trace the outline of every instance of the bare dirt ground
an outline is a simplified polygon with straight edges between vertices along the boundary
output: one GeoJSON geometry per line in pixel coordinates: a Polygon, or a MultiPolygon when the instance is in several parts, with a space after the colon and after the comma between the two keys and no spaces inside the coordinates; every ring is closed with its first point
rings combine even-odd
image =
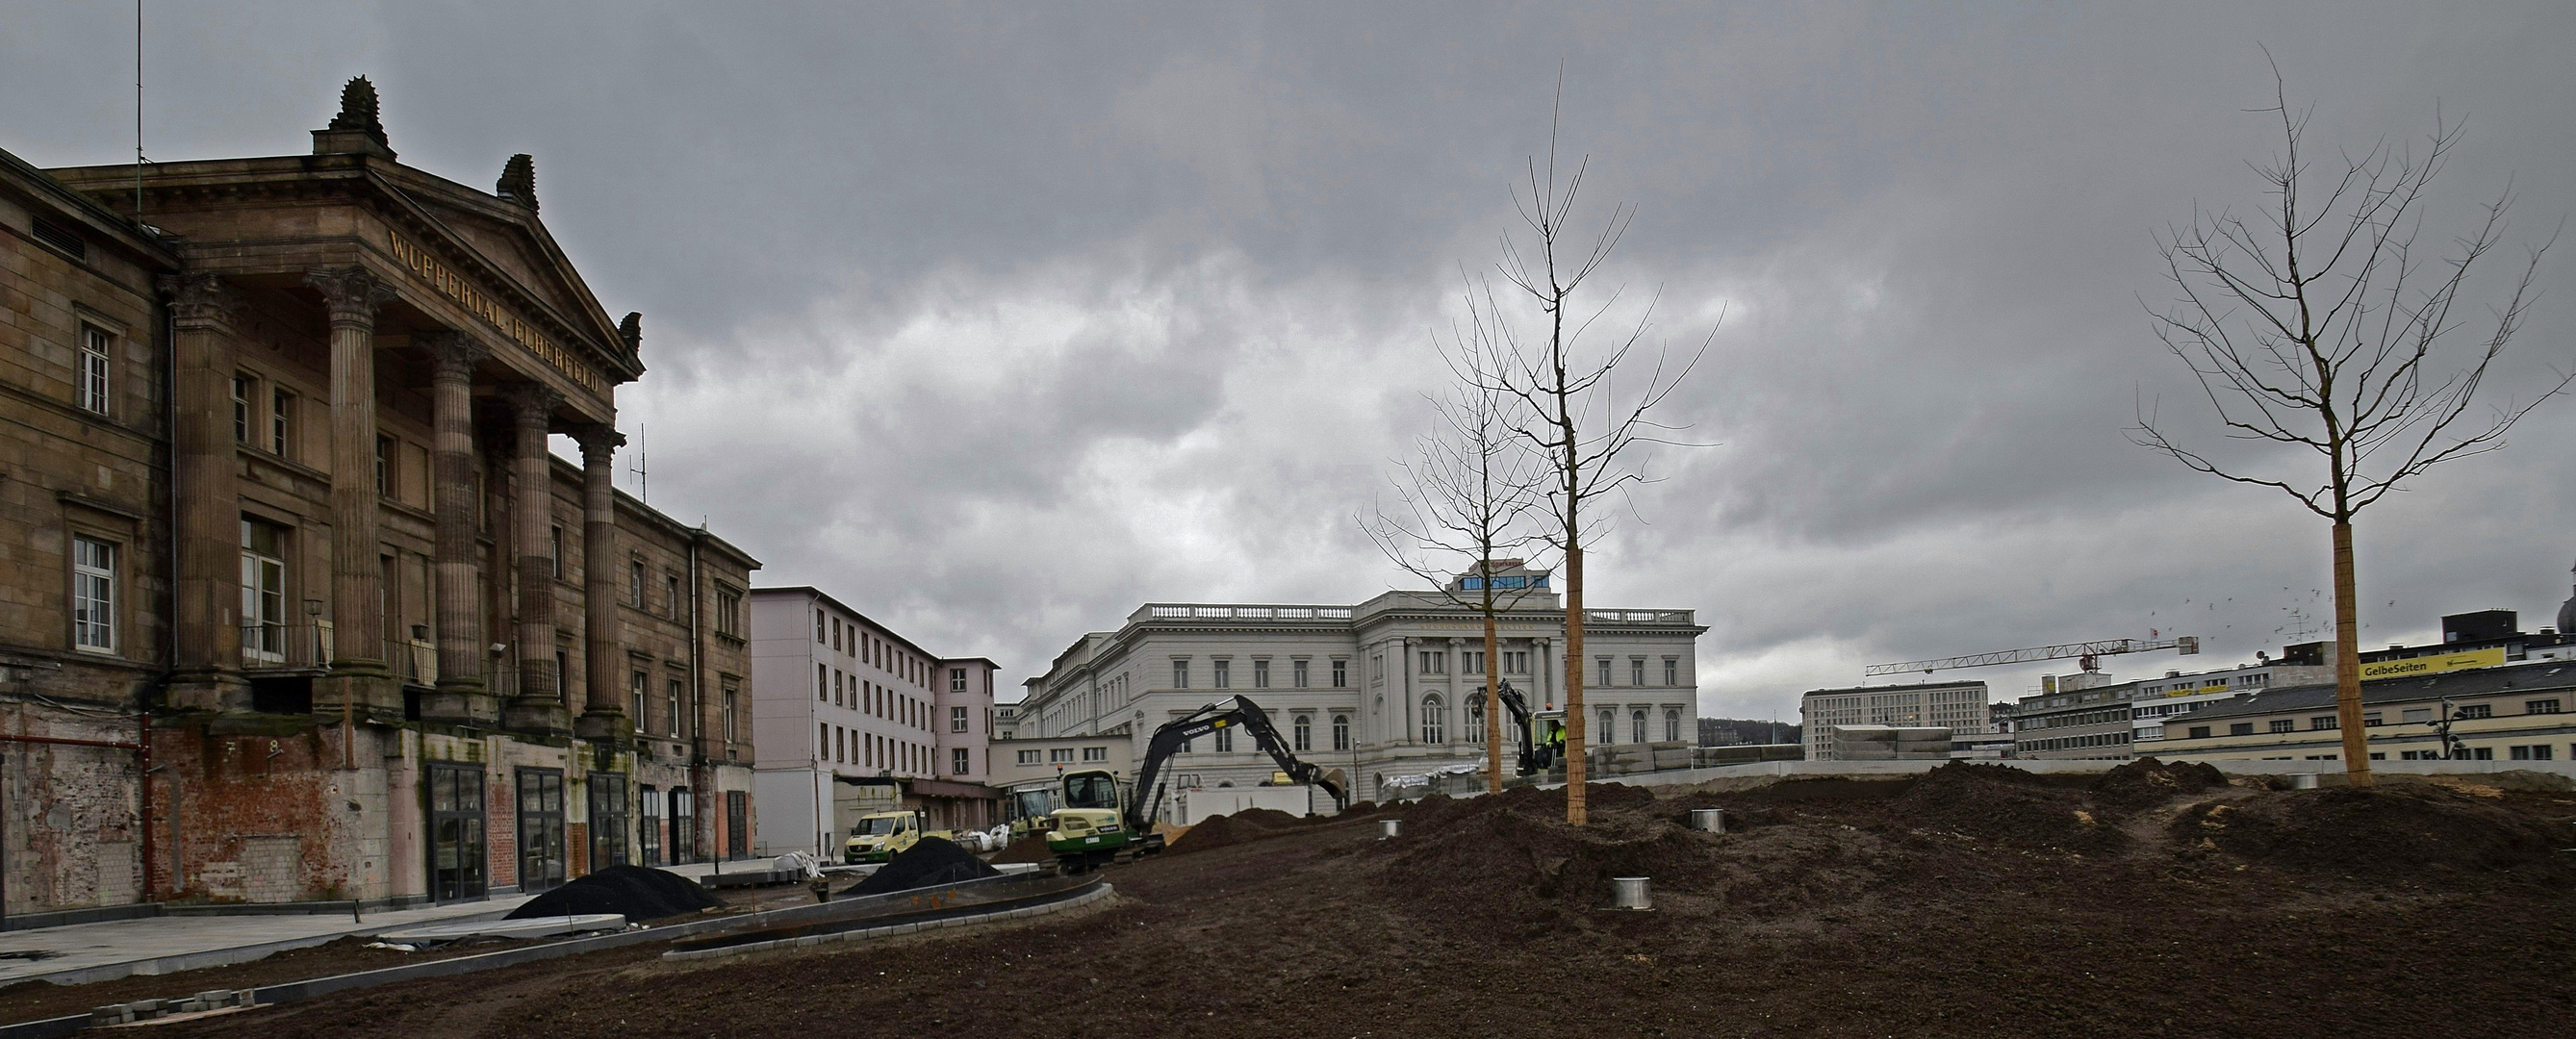
{"type": "Polygon", "coordinates": [[[1649,1035],[1840,1036],[2406,1036],[2552,1034],[2576,1011],[2576,855],[2565,854],[2576,795],[2457,791],[2419,784],[2288,793],[2212,785],[2193,769],[2139,769],[2084,787],[2002,769],[1957,765],[1915,782],[1791,781],[1757,791],[1657,799],[1636,788],[1592,787],[1594,827],[1565,827],[1561,795],[1531,791],[1402,807],[1405,836],[1381,843],[1369,818],[1254,828],[1107,873],[1122,899],[1108,911],[1014,928],[670,966],[652,946],[169,1026],[170,1034],[275,1037],[395,1034],[414,1039],[478,1036],[1478,1036],[1649,1035]],[[1632,873],[1655,877],[1656,910],[1625,914],[1600,909],[1602,879],[1632,873]],[[1685,830],[1688,808],[1726,806],[1742,829],[1720,836],[1685,830]]]}

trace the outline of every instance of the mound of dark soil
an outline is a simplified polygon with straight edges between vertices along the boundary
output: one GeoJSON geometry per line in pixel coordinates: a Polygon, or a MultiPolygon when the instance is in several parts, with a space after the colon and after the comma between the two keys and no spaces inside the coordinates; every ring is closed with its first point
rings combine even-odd
{"type": "Polygon", "coordinates": [[[1300,817],[1281,811],[1256,807],[1228,815],[1212,816],[1192,826],[1168,847],[1170,852],[1199,852],[1255,840],[1315,822],[1311,817],[1300,817]]]}
{"type": "Polygon", "coordinates": [[[1929,771],[1888,805],[1895,824],[1945,830],[2016,847],[2061,849],[2096,854],[2117,851],[2128,843],[2126,835],[2093,815],[2082,794],[2024,770],[2006,766],[1952,762],[1929,771]]]}
{"type": "Polygon", "coordinates": [[[2357,875],[2413,876],[2534,864],[2558,865],[2559,828],[2486,799],[2427,784],[2405,783],[2366,788],[2345,787],[2278,793],[2193,805],[2172,824],[2175,837],[2193,847],[2225,851],[2250,860],[2357,875]]]}
{"type": "Polygon", "coordinates": [[[607,867],[548,891],[507,914],[512,919],[607,913],[623,914],[629,921],[645,921],[691,913],[725,904],[693,881],[662,870],[628,865],[607,867]]]}
{"type": "Polygon", "coordinates": [[[837,897],[866,896],[959,882],[1000,875],[1000,871],[985,863],[953,842],[937,837],[924,837],[910,848],[894,856],[875,872],[857,884],[840,892],[837,897]]]}
{"type": "Polygon", "coordinates": [[[2175,797],[2200,793],[2229,785],[2226,777],[2208,763],[2164,763],[2153,757],[2145,757],[2115,767],[2092,784],[2090,790],[2096,802],[2106,807],[2132,811],[2155,806],[2175,797]]]}
{"type": "Polygon", "coordinates": [[[1032,832],[1024,836],[1014,838],[1008,846],[990,860],[994,864],[1042,863],[1054,861],[1055,857],[1049,848],[1042,833],[1032,832]]]}

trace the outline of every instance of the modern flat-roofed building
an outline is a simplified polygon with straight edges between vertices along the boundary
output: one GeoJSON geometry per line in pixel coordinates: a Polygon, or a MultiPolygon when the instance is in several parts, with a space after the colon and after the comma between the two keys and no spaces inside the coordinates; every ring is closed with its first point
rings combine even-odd
{"type": "Polygon", "coordinates": [[[1834,730],[1839,726],[1876,726],[1947,729],[1954,740],[1966,741],[1987,732],[1991,715],[1987,686],[1983,680],[1811,690],[1801,696],[1801,730],[1808,760],[1842,760],[1841,747],[1834,730]]]}
{"type": "Polygon", "coordinates": [[[922,810],[933,828],[981,828],[997,822],[989,746],[993,735],[995,663],[985,658],[941,658],[813,586],[753,589],[750,607],[754,684],[753,729],[759,753],[755,786],[768,827],[760,834],[765,855],[802,849],[837,858],[839,839],[858,814],[900,806],[922,810]]]}
{"type": "MultiPolygon", "coordinates": [[[[1494,675],[1521,689],[1540,714],[1563,711],[1564,612],[1546,574],[1496,560],[1493,580],[1519,597],[1500,617],[1500,660],[1486,661],[1480,618],[1436,591],[1391,591],[1356,605],[1153,603],[1138,608],[1117,630],[1084,634],[1058,656],[1047,673],[1029,679],[1018,712],[1019,739],[1122,735],[1138,757],[1157,727],[1209,704],[1242,694],[1260,706],[1299,759],[1346,774],[1353,799],[1373,799],[1385,779],[1484,761],[1484,684],[1494,675]]],[[[1591,743],[1609,750],[1688,747],[1695,734],[1697,693],[1694,642],[1704,632],[1687,609],[1587,609],[1584,670],[1591,743]]],[[[1269,778],[1277,766],[1247,739],[1222,730],[1193,742],[1168,767],[1172,787],[1254,784],[1269,778]]]]}
{"type": "MultiPolygon", "coordinates": [[[[2434,673],[2363,681],[2363,710],[2371,759],[2442,760],[2444,759],[2566,761],[2576,756],[2576,662],[2548,660],[2497,666],[2467,666],[2434,673]]],[[[2341,760],[2342,744],[2335,685],[2320,684],[2268,689],[2230,699],[2164,722],[2165,735],[2153,751],[2160,758],[2183,760],[2341,760]]]]}

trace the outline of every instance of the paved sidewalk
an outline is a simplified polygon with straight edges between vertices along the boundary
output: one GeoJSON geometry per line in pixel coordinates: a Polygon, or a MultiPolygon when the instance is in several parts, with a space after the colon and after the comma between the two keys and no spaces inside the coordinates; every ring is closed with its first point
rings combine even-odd
{"type": "Polygon", "coordinates": [[[531,896],[512,896],[484,901],[366,913],[361,923],[344,914],[199,915],[140,918],[0,933],[0,953],[39,951],[53,954],[43,959],[0,959],[0,984],[39,979],[77,984],[138,974],[157,974],[251,961],[275,952],[321,944],[349,935],[363,935],[403,927],[504,915],[531,896]]]}

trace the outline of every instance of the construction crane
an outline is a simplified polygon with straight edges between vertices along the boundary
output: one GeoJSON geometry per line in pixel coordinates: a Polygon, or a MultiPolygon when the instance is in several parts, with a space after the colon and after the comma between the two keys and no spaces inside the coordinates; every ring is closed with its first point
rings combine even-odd
{"type": "Polygon", "coordinates": [[[1951,657],[1870,665],[1865,670],[1865,676],[1875,676],[2010,664],[2053,659],[2077,658],[2085,672],[2098,671],[2100,656],[2174,649],[2182,655],[2196,655],[2199,651],[2199,639],[2190,635],[2175,638],[2121,639],[2101,640],[1951,657]]]}

